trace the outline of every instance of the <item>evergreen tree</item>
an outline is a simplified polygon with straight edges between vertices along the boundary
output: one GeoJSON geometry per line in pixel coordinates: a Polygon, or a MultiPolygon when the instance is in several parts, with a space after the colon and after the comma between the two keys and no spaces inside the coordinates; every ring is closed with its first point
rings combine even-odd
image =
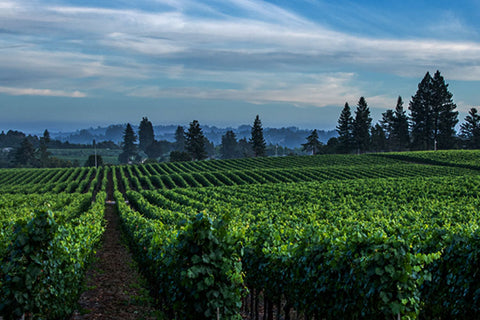
{"type": "MultiPolygon", "coordinates": [[[[382,133],[385,139],[385,149],[382,149],[382,151],[392,151],[395,138],[393,133],[395,124],[395,115],[394,111],[390,109],[383,113],[382,114],[382,118],[379,125],[382,129],[382,133]]],[[[378,128],[372,127],[372,145],[374,144],[373,139],[373,135],[379,133],[378,128]]],[[[375,147],[373,149],[375,152],[375,147]]],[[[378,136],[375,138],[379,138],[378,136]]]]}
{"type": "Polygon", "coordinates": [[[139,146],[138,144],[139,149],[145,152],[146,152],[148,148],[154,141],[154,132],[152,124],[148,119],[147,117],[143,117],[141,123],[140,121],[138,137],[139,139],[139,146]]]}
{"type": "Polygon", "coordinates": [[[35,157],[35,149],[33,145],[29,140],[28,138],[25,138],[22,142],[20,146],[16,151],[14,159],[15,160],[15,164],[25,166],[36,166],[37,159],[35,157]]]}
{"type": "Polygon", "coordinates": [[[202,160],[207,158],[207,154],[205,148],[205,138],[199,124],[197,120],[190,123],[190,126],[186,135],[186,144],[185,146],[186,150],[190,155],[193,160],[202,160]]]}
{"type": "Polygon", "coordinates": [[[170,156],[170,162],[176,162],[187,161],[191,161],[192,159],[189,153],[188,152],[180,151],[171,151],[170,156]]]}
{"type": "Polygon", "coordinates": [[[175,137],[174,150],[177,151],[181,152],[185,151],[185,143],[186,141],[184,128],[182,126],[178,126],[175,132],[175,137]]]}
{"type": "Polygon", "coordinates": [[[48,151],[48,145],[50,142],[50,135],[48,131],[49,130],[45,130],[42,138],[40,138],[39,148],[40,158],[40,166],[43,167],[48,167],[49,163],[49,156],[51,155],[48,151]]]}
{"type": "Polygon", "coordinates": [[[220,148],[221,159],[228,159],[237,158],[239,152],[238,147],[238,143],[234,132],[230,130],[229,129],[222,137],[222,142],[220,148]]]}
{"type": "Polygon", "coordinates": [[[371,124],[372,118],[370,118],[370,111],[368,107],[367,103],[364,97],[360,97],[357,107],[355,118],[353,124],[353,135],[355,143],[355,147],[357,148],[357,153],[363,153],[367,151],[370,144],[370,136],[371,124]]]}
{"type": "Polygon", "coordinates": [[[353,119],[350,108],[348,103],[346,103],[340,115],[336,129],[339,136],[337,141],[338,149],[339,153],[350,153],[353,149],[354,140],[353,139],[353,119]]]}
{"type": "Polygon", "coordinates": [[[166,153],[171,149],[171,145],[168,141],[162,140],[156,141],[158,140],[154,140],[147,148],[145,152],[151,160],[152,159],[156,159],[160,157],[166,153]]]}
{"type": "Polygon", "coordinates": [[[93,154],[94,155],[89,155],[88,159],[86,161],[84,166],[87,167],[93,167],[98,166],[96,167],[102,166],[104,165],[102,156],[93,154]]]}
{"type": "Polygon", "coordinates": [[[238,141],[239,156],[247,158],[248,157],[254,157],[252,145],[246,138],[243,138],[238,141]]]}
{"type": "Polygon", "coordinates": [[[409,133],[408,120],[406,113],[403,108],[403,101],[400,95],[397,100],[397,104],[394,112],[393,125],[390,140],[391,145],[392,143],[392,149],[396,151],[402,151],[407,149],[409,145],[410,141],[409,133]]]}
{"type": "Polygon", "coordinates": [[[263,136],[263,130],[261,122],[258,115],[257,115],[254,121],[253,128],[252,126],[251,132],[251,136],[250,141],[252,144],[253,152],[255,157],[261,157],[266,155],[266,143],[263,136]]]}
{"type": "Polygon", "coordinates": [[[435,95],[435,109],[438,110],[438,120],[436,136],[437,145],[439,149],[448,149],[454,147],[456,141],[455,136],[455,127],[458,122],[458,113],[456,110],[456,105],[453,101],[453,95],[448,90],[448,86],[438,70],[437,70],[433,78],[433,87],[435,95]]]}
{"type": "Polygon", "coordinates": [[[124,132],[123,140],[122,145],[123,152],[119,155],[119,162],[124,164],[129,162],[136,158],[137,154],[137,147],[135,143],[137,139],[137,138],[130,124],[128,123],[124,132]]]}
{"type": "Polygon", "coordinates": [[[466,116],[465,121],[461,126],[461,137],[466,140],[466,147],[474,149],[480,149],[480,116],[476,108],[471,108],[468,115],[466,116]]]}
{"type": "Polygon", "coordinates": [[[381,125],[377,123],[371,130],[371,150],[375,152],[383,152],[387,150],[387,143],[388,143],[386,135],[384,129],[381,125]]]}
{"type": "Polygon", "coordinates": [[[448,86],[445,82],[439,71],[437,71],[432,79],[428,71],[418,86],[417,93],[412,98],[410,105],[412,129],[412,148],[430,150],[439,148],[444,149],[453,147],[455,143],[455,126],[458,122],[458,112],[454,111],[456,107],[452,99],[453,95],[448,90],[448,86]]]}
{"type": "Polygon", "coordinates": [[[303,151],[310,152],[314,155],[315,155],[319,154],[322,147],[322,143],[319,140],[318,134],[316,129],[312,131],[312,132],[307,138],[306,137],[307,141],[304,145],[303,143],[302,146],[303,151]]]}

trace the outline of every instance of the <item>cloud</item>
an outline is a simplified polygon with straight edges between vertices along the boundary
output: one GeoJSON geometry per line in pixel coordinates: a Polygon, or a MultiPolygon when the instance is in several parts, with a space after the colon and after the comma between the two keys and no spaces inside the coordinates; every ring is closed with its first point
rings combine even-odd
{"type": "Polygon", "coordinates": [[[0,86],[0,93],[11,95],[19,96],[23,95],[34,96],[41,96],[62,97],[79,98],[83,98],[87,96],[85,93],[78,91],[68,92],[61,90],[40,89],[28,88],[20,88],[6,87],[0,86]]]}
{"type": "MultiPolygon", "coordinates": [[[[340,31],[313,21],[271,3],[254,0],[203,1],[179,0],[159,0],[155,2],[159,7],[146,7],[139,4],[135,9],[76,6],[59,2],[53,5],[24,0],[0,2],[1,31],[9,34],[0,41],[0,83],[8,87],[13,85],[76,88],[84,92],[99,89],[135,96],[164,96],[209,98],[283,102],[302,105],[342,104],[368,92],[352,82],[352,78],[346,75],[366,71],[398,76],[419,78],[428,70],[439,69],[452,80],[480,81],[480,44],[473,41],[458,41],[430,39],[405,39],[357,35],[340,31]],[[174,79],[176,84],[164,85],[174,79]],[[13,46],[22,43],[25,47],[13,46]]],[[[465,27],[451,19],[460,29],[465,27]]]]}
{"type": "MultiPolygon", "coordinates": [[[[300,74],[286,74],[280,81],[276,74],[232,72],[218,80],[223,82],[230,78],[230,88],[190,87],[172,87],[146,86],[127,90],[129,96],[152,98],[186,98],[232,100],[242,100],[258,104],[276,102],[295,104],[299,106],[314,106],[321,107],[342,104],[346,101],[355,101],[362,95],[362,91],[353,84],[355,73],[339,73],[307,76],[300,74]]],[[[216,73],[211,71],[211,75],[216,73]]]]}

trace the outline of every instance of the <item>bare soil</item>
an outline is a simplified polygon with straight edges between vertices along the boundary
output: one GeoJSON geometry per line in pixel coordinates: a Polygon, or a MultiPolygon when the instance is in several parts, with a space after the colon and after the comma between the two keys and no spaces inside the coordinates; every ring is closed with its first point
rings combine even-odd
{"type": "Polygon", "coordinates": [[[156,319],[154,310],[150,302],[148,292],[144,287],[144,280],[140,275],[130,253],[121,240],[121,231],[118,217],[115,211],[114,204],[106,203],[105,218],[107,222],[106,230],[103,237],[103,244],[96,254],[95,261],[87,272],[86,279],[87,290],[80,297],[78,310],[72,315],[71,320],[88,319],[156,319]]]}

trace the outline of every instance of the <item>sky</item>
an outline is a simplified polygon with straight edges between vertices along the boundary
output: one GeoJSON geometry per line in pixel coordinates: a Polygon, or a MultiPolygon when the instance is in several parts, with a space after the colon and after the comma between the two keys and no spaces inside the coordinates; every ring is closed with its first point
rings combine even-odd
{"type": "Polygon", "coordinates": [[[14,129],[28,131],[71,131],[82,128],[129,122],[137,125],[145,115],[154,125],[169,124],[187,125],[193,120],[222,127],[251,124],[258,113],[265,127],[296,126],[302,128],[335,129],[340,112],[347,101],[354,111],[359,98],[364,95],[376,122],[386,109],[394,109],[398,95],[404,99],[406,108],[426,72],[440,71],[448,83],[462,123],[469,108],[480,106],[480,1],[408,0],[399,1],[247,0],[139,0],[135,1],[49,0],[0,0],[0,130],[14,129]]]}

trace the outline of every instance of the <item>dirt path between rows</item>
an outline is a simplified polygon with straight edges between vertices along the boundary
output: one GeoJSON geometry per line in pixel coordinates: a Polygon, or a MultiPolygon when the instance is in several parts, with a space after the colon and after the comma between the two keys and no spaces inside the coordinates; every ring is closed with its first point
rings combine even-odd
{"type": "MultiPolygon", "coordinates": [[[[70,320],[89,319],[156,319],[155,314],[150,302],[148,292],[144,287],[142,278],[127,247],[121,242],[121,235],[120,222],[114,204],[108,201],[105,208],[105,217],[107,224],[101,247],[96,253],[95,258],[86,275],[86,283],[87,289],[81,296],[79,300],[79,307],[70,320]]],[[[107,192],[109,200],[112,200],[111,175],[107,192]]]]}

